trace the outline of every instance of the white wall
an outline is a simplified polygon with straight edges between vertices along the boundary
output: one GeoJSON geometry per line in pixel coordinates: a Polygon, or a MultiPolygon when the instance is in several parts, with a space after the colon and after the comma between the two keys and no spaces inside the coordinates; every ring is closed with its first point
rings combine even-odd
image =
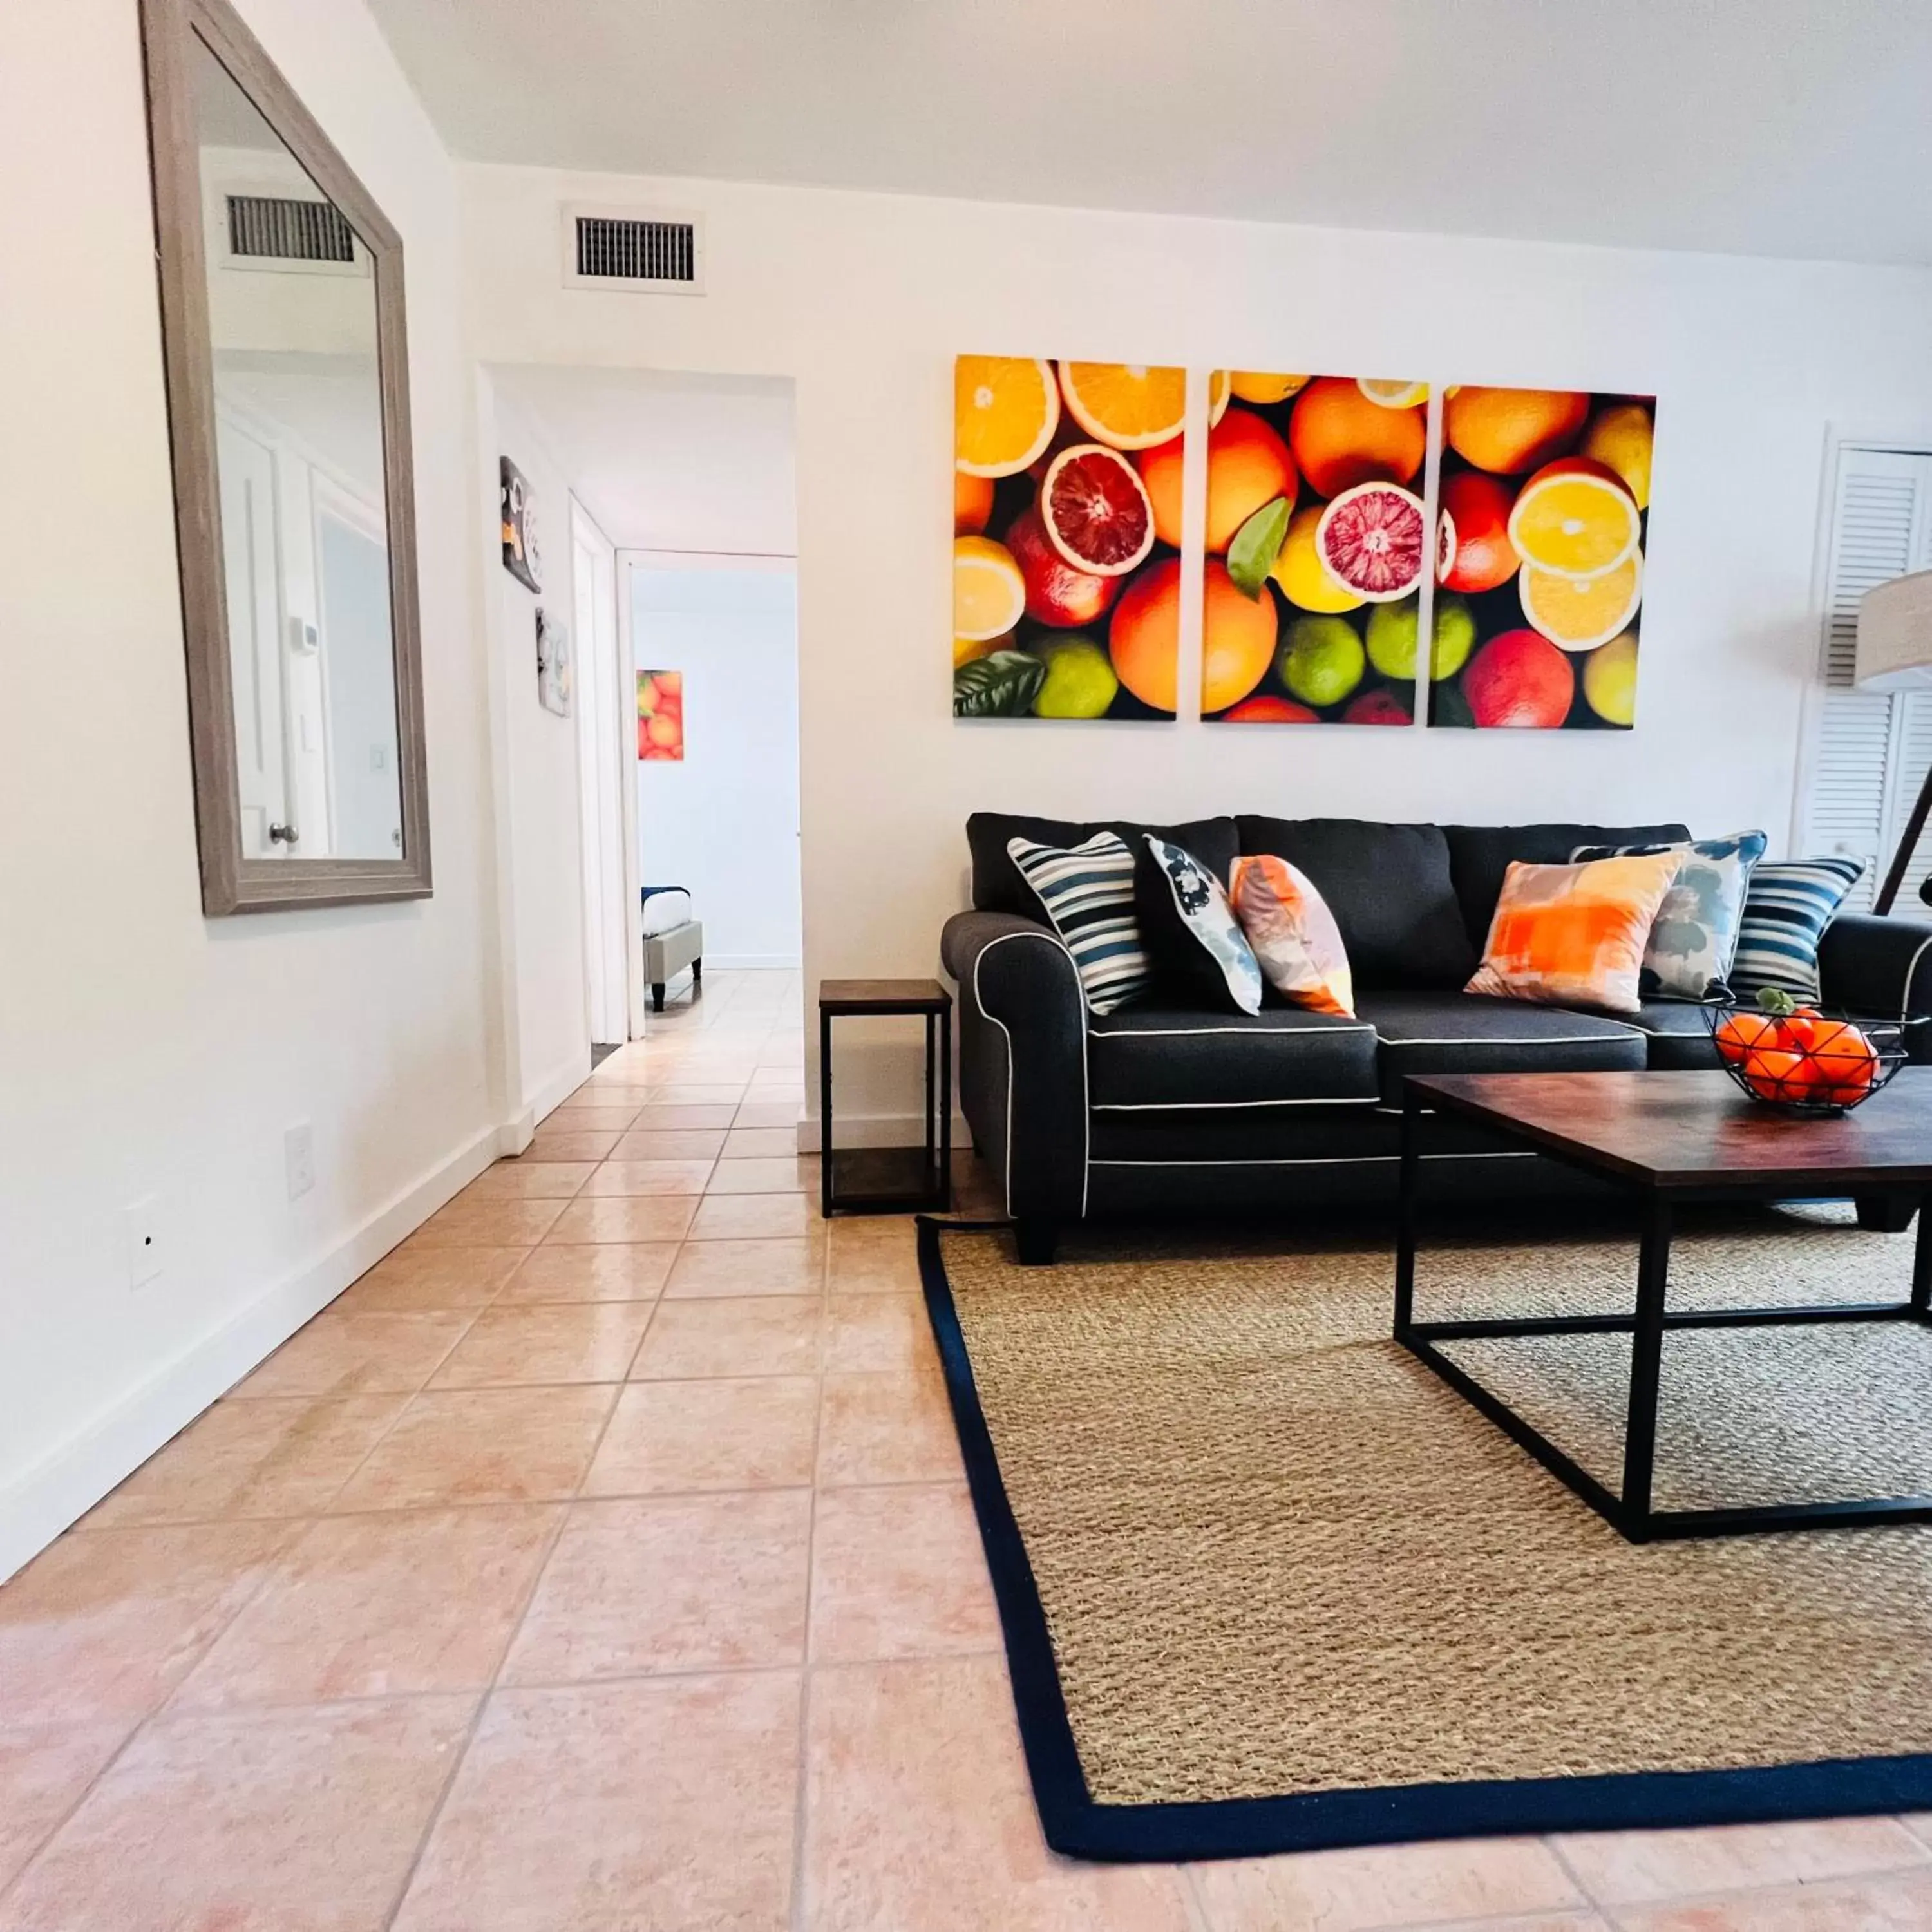
{"type": "Polygon", "coordinates": [[[590,1046],[585,964],[578,722],[545,710],[539,700],[534,622],[537,608],[570,632],[572,654],[578,652],[568,476],[532,414],[487,373],[478,374],[480,484],[489,494],[492,538],[482,563],[493,672],[500,694],[500,774],[506,818],[502,832],[512,868],[506,938],[514,984],[515,1065],[521,1106],[540,1118],[588,1075],[590,1046]],[[500,457],[507,455],[522,472],[536,501],[542,590],[534,593],[501,564],[497,507],[500,457]]]}
{"type": "Polygon", "coordinates": [[[406,239],[435,896],[406,904],[205,920],[200,911],[136,14],[129,0],[28,0],[10,8],[0,82],[1,415],[8,454],[0,470],[0,623],[11,694],[0,720],[0,1576],[15,1567],[491,1157],[507,1102],[500,1090],[491,788],[478,613],[472,394],[459,288],[456,184],[444,153],[370,19],[356,1],[242,0],[243,12],[406,239]],[[150,1286],[130,1292],[119,1212],[147,1196],[161,1197],[166,1270],[150,1286]],[[313,1123],[317,1186],[295,1207],[285,1197],[284,1129],[313,1123]],[[85,127],[86,165],[47,171],[85,127]]]}
{"type": "Polygon", "coordinates": [[[795,575],[791,568],[665,568],[633,556],[628,573],[634,668],[682,672],[687,742],[682,760],[640,760],[636,764],[641,883],[686,885],[704,928],[706,962],[720,968],[796,968],[801,962],[797,644],[795,575]]]}
{"type": "Polygon", "coordinates": [[[497,370],[497,380],[540,424],[550,448],[569,472],[574,491],[619,548],[790,556],[796,550],[795,446],[792,385],[782,380],[521,365],[497,370]]]}
{"type": "MultiPolygon", "coordinates": [[[[1701,829],[1786,828],[1804,688],[1818,648],[1810,583],[1827,431],[1932,434],[1932,274],[1888,270],[1113,214],[832,192],[466,167],[472,314],[488,355],[504,358],[794,376],[797,404],[806,976],[932,970],[942,920],[962,901],[964,818],[976,806],[1166,818],[1232,809],[1470,820],[1682,818],[1701,829]],[[1638,726],[1625,734],[1210,731],[1186,726],[954,723],[947,703],[951,358],[961,350],[1367,373],[1658,394],[1658,443],[1638,726]],[[701,210],[706,220],[706,294],[697,299],[564,290],[558,271],[558,204],[574,200],[701,210]]],[[[870,1105],[909,1107],[910,1064],[901,1061],[870,1105]]],[[[1184,631],[1184,691],[1198,638],[1184,631]]]]}

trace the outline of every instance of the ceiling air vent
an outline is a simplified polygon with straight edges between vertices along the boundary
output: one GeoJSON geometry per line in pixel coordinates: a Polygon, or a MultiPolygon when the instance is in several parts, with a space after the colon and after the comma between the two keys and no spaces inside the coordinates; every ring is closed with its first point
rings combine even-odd
{"type": "Polygon", "coordinates": [[[565,280],[569,286],[689,294],[702,293],[702,224],[697,217],[658,212],[644,216],[632,211],[570,207],[564,209],[565,280]]]}
{"type": "Polygon", "coordinates": [[[338,208],[326,200],[232,194],[226,197],[229,251],[231,259],[353,266],[356,261],[355,236],[350,224],[338,208]]]}

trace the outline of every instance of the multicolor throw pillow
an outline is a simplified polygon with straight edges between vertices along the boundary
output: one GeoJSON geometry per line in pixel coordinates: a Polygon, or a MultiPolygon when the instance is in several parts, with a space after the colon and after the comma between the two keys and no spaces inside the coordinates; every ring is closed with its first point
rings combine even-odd
{"type": "Polygon", "coordinates": [[[1750,1004],[1765,988],[1776,987],[1805,1002],[1817,1000],[1820,993],[1817,954],[1822,934],[1864,870],[1864,861],[1856,857],[1835,857],[1762,863],[1754,870],[1747,891],[1730,985],[1741,1001],[1750,1004]]]}
{"type": "Polygon", "coordinates": [[[1008,842],[1007,853],[1041,901],[1044,911],[1071,954],[1088,1006],[1094,1013],[1106,1015],[1147,992],[1153,974],[1135,914],[1134,856],[1118,835],[1104,831],[1072,849],[1054,848],[1016,837],[1008,842]]]}
{"type": "Polygon", "coordinates": [[[1676,851],[1682,856],[1683,865],[1662,904],[1647,943],[1640,987],[1643,997],[1705,1000],[1725,998],[1729,991],[1727,978],[1738,942],[1748,881],[1767,844],[1766,834],[1756,830],[1727,838],[1688,843],[1579,847],[1570,854],[1573,862],[1676,851]]]}
{"type": "Polygon", "coordinates": [[[1328,906],[1310,880],[1292,863],[1275,856],[1238,856],[1233,864],[1231,898],[1235,915],[1268,983],[1290,1003],[1311,1011],[1354,1018],[1352,971],[1339,928],[1328,906]]]}
{"type": "Polygon", "coordinates": [[[1156,962],[1192,997],[1210,1006],[1252,1015],[1259,1011],[1262,991],[1262,970],[1217,877],[1185,849],[1150,832],[1142,836],[1157,870],[1138,902],[1156,962]]]}
{"type": "Polygon", "coordinates": [[[1632,1013],[1640,1011],[1640,975],[1648,935],[1682,862],[1682,852],[1672,850],[1649,856],[1618,857],[1565,866],[1511,863],[1508,869],[1481,963],[1464,990],[1472,994],[1632,1013]]]}

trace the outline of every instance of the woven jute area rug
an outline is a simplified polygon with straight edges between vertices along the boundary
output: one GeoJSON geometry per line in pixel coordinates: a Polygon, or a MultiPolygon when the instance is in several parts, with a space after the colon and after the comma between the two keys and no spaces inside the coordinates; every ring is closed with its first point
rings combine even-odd
{"type": "MultiPolygon", "coordinates": [[[[1790,1533],[1633,1546],[1390,1338],[1393,1258],[1382,1249],[1081,1236],[1053,1268],[1020,1268],[1004,1231],[922,1226],[926,1288],[1003,1618],[1023,1738],[1048,1840],[1061,1851],[1114,1859],[1194,1857],[1480,1832],[1713,1822],[1932,1806],[1932,1526],[1790,1533]]],[[[1655,1497],[1660,1508],[1932,1492],[1932,1330],[1892,1324],[1673,1331],[1664,1365],[1655,1497]]],[[[1912,1240],[1767,1216],[1682,1235],[1672,1257],[1672,1306],[1882,1300],[1907,1292],[1912,1240]]],[[[1604,1239],[1436,1246],[1419,1262],[1418,1318],[1623,1309],[1634,1300],[1635,1242],[1604,1239]]],[[[1617,1480],[1628,1377],[1628,1338],[1598,1334],[1454,1343],[1455,1358],[1598,1475],[1617,1480]]]]}

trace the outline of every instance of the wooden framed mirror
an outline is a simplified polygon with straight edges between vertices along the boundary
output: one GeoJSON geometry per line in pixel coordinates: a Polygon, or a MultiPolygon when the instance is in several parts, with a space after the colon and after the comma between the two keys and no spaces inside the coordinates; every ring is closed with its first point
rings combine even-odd
{"type": "Polygon", "coordinates": [[[211,915],[428,896],[431,879],[417,599],[402,248],[399,236],[226,0],[140,0],[203,908],[211,915]]]}

